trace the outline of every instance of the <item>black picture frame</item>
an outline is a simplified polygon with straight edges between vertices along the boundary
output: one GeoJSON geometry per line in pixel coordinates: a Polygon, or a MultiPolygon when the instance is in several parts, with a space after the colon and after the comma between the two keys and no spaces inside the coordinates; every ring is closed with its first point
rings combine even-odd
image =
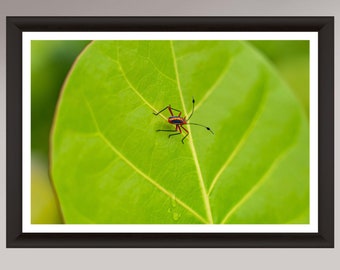
{"type": "Polygon", "coordinates": [[[247,248],[334,248],[334,17],[7,17],[7,85],[7,122],[6,126],[7,144],[7,186],[6,190],[7,216],[7,248],[119,248],[247,248]],[[319,107],[318,182],[318,233],[22,233],[22,226],[22,50],[22,34],[26,31],[74,31],[78,32],[87,31],[248,31],[313,31],[318,33],[318,92],[319,107]]]}

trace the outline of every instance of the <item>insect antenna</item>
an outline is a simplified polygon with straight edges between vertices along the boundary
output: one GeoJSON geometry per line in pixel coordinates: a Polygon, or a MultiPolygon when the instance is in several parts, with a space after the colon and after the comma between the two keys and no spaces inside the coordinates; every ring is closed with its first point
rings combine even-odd
{"type": "Polygon", "coordinates": [[[192,116],[194,112],[194,107],[195,101],[193,97],[192,102],[193,106],[192,111],[190,115],[187,120],[189,120],[192,116]]]}
{"type": "Polygon", "coordinates": [[[215,133],[208,127],[197,123],[187,123],[185,124],[191,125],[195,125],[200,126],[205,128],[213,134],[215,133]]]}

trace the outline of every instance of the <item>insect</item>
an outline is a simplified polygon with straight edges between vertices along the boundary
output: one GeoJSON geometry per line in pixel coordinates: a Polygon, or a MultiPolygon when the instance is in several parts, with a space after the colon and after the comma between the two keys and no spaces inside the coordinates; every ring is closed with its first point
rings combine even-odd
{"type": "Polygon", "coordinates": [[[187,134],[183,137],[182,142],[184,145],[184,141],[189,134],[189,131],[182,125],[195,125],[200,126],[205,128],[213,134],[214,134],[212,130],[208,127],[197,123],[188,123],[189,120],[192,116],[194,112],[194,107],[195,101],[193,97],[192,102],[193,106],[192,111],[189,117],[186,120],[186,117],[181,117],[181,111],[171,107],[171,105],[169,105],[164,108],[158,112],[156,113],[152,113],[156,116],[158,115],[165,110],[168,109],[171,115],[168,119],[168,122],[173,125],[175,125],[175,130],[156,130],[158,133],[159,131],[166,132],[176,132],[178,133],[168,135],[169,139],[172,136],[178,135],[182,133],[182,128],[186,133],[187,134]],[[173,111],[180,112],[177,116],[173,114],[173,111]]]}

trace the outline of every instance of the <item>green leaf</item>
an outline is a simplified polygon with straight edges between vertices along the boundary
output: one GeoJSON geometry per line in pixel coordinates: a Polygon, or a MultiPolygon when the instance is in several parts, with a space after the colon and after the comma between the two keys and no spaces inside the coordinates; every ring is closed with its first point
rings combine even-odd
{"type": "Polygon", "coordinates": [[[308,123],[301,105],[286,85],[261,55],[245,42],[233,41],[96,41],[91,43],[78,59],[70,73],[60,98],[54,126],[52,144],[52,176],[66,223],[119,224],[184,224],[207,223],[267,224],[309,223],[309,144],[308,123]],[[182,111],[182,116],[191,114],[192,96],[196,99],[195,112],[190,121],[208,126],[213,130],[214,136],[204,128],[192,125],[183,126],[191,132],[182,145],[181,140],[186,133],[168,138],[169,132],[155,132],[159,129],[175,129],[166,121],[169,114],[166,109],[158,117],[151,114],[169,105],[182,111]]]}

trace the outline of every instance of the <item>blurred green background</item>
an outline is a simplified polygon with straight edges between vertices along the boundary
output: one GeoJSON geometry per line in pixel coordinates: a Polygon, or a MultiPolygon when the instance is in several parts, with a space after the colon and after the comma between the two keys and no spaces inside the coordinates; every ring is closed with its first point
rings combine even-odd
{"type": "MultiPolygon", "coordinates": [[[[32,159],[31,170],[31,224],[54,224],[63,223],[57,199],[49,178],[48,169],[49,138],[55,109],[59,94],[63,83],[73,63],[82,50],[88,45],[90,41],[42,41],[40,40],[31,42],[31,155],[32,159]]],[[[273,64],[286,82],[294,92],[304,108],[307,117],[309,117],[309,41],[248,41],[273,64]]]]}
{"type": "Polygon", "coordinates": [[[32,224],[55,224],[62,223],[62,217],[60,213],[58,203],[48,175],[48,165],[49,139],[54,113],[60,90],[69,70],[76,58],[79,54],[90,41],[32,41],[31,44],[31,156],[32,160],[31,171],[31,220],[32,224]]]}

